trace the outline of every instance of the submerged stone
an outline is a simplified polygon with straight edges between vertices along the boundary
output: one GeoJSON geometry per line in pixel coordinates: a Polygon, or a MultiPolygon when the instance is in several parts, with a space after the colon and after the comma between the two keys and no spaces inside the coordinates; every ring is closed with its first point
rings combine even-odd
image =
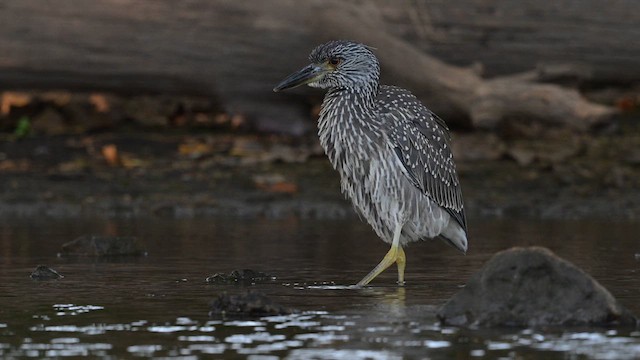
{"type": "Polygon", "coordinates": [[[565,260],[558,257],[546,248],[532,247],[528,248],[513,248],[497,253],[485,264],[481,270],[473,275],[465,287],[451,298],[438,312],[439,319],[445,324],[453,325],[490,327],[497,326],[531,327],[548,326],[635,326],[639,321],[610,294],[603,286],[582,270],[565,260]]]}
{"type": "Polygon", "coordinates": [[[216,316],[247,317],[256,317],[291,314],[292,310],[274,302],[264,294],[258,292],[250,291],[244,294],[234,295],[222,294],[212,301],[209,316],[212,317],[216,316]]]}
{"type": "Polygon", "coordinates": [[[69,255],[98,256],[98,257],[107,256],[136,256],[143,255],[145,251],[143,249],[136,237],[124,236],[112,236],[90,235],[85,235],[62,245],[62,255],[69,255]]]}
{"type": "Polygon", "coordinates": [[[36,280],[51,280],[64,278],[65,277],[53,269],[43,265],[38,265],[34,271],[30,275],[31,279],[36,280]]]}
{"type": "Polygon", "coordinates": [[[276,279],[275,276],[262,272],[249,269],[237,269],[227,273],[217,273],[206,278],[206,282],[210,284],[252,284],[270,282],[276,279]]]}

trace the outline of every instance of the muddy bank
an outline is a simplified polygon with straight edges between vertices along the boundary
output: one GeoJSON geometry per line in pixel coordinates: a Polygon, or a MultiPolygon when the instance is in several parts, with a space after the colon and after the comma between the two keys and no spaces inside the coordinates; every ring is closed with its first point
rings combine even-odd
{"type": "MultiPolygon", "coordinates": [[[[284,217],[339,218],[355,216],[350,204],[340,195],[337,174],[331,169],[313,135],[306,138],[275,137],[270,135],[149,131],[128,130],[108,133],[31,137],[19,140],[7,139],[0,144],[0,216],[37,216],[74,217],[80,215],[119,216],[150,216],[189,217],[219,215],[250,217],[284,217]]],[[[562,219],[567,218],[617,218],[632,219],[640,217],[640,161],[636,149],[640,148],[640,132],[620,131],[618,133],[583,136],[577,150],[556,159],[546,155],[560,153],[549,141],[518,140],[517,145],[529,152],[525,160],[513,155],[515,146],[502,139],[496,146],[489,138],[493,135],[472,134],[482,144],[473,146],[472,151],[458,150],[458,165],[469,217],[507,216],[562,219]]],[[[453,134],[462,143],[469,134],[453,134]]]]}
{"type": "MultiPolygon", "coordinates": [[[[206,216],[340,218],[355,216],[350,204],[340,195],[338,175],[329,167],[314,130],[303,136],[279,135],[257,131],[241,114],[226,113],[213,99],[183,96],[122,96],[105,93],[56,92],[2,92],[0,100],[0,216],[36,216],[75,217],[80,215],[193,217],[206,216]]],[[[601,128],[585,131],[549,124],[541,120],[514,118],[492,131],[453,128],[453,150],[462,184],[469,218],[505,216],[547,218],[615,218],[634,219],[640,217],[640,126],[637,104],[634,99],[628,105],[626,114],[601,128]]],[[[627,94],[617,91],[601,96],[600,102],[612,105],[627,94]]],[[[315,128],[317,105],[305,121],[309,128],[315,128]]]]}

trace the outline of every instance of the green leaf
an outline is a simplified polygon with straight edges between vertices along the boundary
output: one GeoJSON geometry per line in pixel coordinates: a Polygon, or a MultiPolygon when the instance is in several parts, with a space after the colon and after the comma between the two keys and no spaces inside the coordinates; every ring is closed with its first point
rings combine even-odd
{"type": "Polygon", "coordinates": [[[27,116],[22,116],[18,121],[16,127],[14,131],[14,135],[18,138],[23,138],[29,135],[31,131],[31,121],[29,117],[27,116]]]}

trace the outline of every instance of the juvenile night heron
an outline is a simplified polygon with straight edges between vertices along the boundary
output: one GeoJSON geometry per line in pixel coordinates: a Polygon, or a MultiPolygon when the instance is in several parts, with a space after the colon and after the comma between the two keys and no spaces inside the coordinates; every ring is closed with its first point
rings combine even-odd
{"type": "Polygon", "coordinates": [[[311,64],[288,77],[275,87],[274,92],[305,84],[328,90],[321,107],[318,124],[320,141],[332,165],[340,174],[342,192],[351,199],[356,209],[383,241],[391,244],[391,248],[381,262],[359,282],[360,286],[366,285],[395,262],[398,268],[398,283],[403,285],[406,259],[403,248],[410,242],[440,237],[464,253],[467,249],[467,230],[461,189],[451,151],[449,130],[444,122],[420,102],[415,96],[405,89],[379,84],[380,69],[378,60],[366,45],[348,41],[332,41],[316,47],[309,56],[311,64]]]}

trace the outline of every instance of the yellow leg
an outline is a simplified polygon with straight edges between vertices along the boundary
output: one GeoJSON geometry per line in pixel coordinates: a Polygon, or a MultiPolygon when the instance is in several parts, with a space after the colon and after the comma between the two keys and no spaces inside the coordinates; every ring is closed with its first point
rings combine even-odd
{"type": "Polygon", "coordinates": [[[398,283],[402,285],[404,282],[404,272],[406,261],[406,257],[404,251],[400,245],[399,247],[399,240],[402,227],[402,224],[398,224],[395,229],[393,242],[390,249],[378,265],[357,284],[357,286],[363,286],[368,284],[376,277],[394,263],[397,263],[398,269],[398,283]]]}
{"type": "Polygon", "coordinates": [[[401,245],[398,249],[398,255],[396,260],[398,271],[398,285],[404,285],[405,283],[404,278],[404,274],[406,263],[406,256],[404,251],[401,245]]]}

